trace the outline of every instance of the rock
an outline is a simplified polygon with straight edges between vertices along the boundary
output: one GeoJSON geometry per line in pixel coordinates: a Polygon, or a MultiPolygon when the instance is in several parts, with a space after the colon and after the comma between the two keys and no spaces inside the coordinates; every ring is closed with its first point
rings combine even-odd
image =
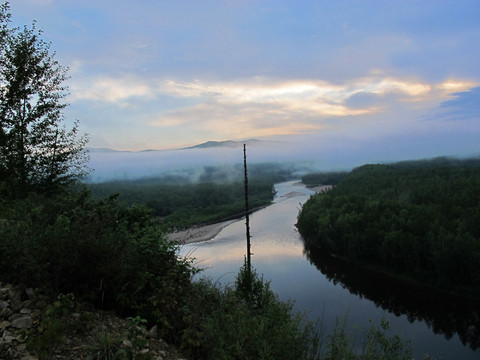
{"type": "Polygon", "coordinates": [[[9,307],[9,303],[7,301],[1,300],[0,301],[0,310],[2,310],[9,307]]]}
{"type": "Polygon", "coordinates": [[[21,314],[17,312],[18,313],[14,313],[8,317],[8,319],[11,323],[12,322],[16,319],[22,317],[23,317],[25,316],[21,314]]]}
{"type": "Polygon", "coordinates": [[[29,316],[25,316],[16,319],[12,321],[11,326],[16,328],[21,329],[29,328],[31,327],[33,323],[31,317],[29,316]]]}
{"type": "Polygon", "coordinates": [[[16,311],[20,310],[23,306],[21,302],[17,299],[16,298],[12,299],[10,306],[12,309],[12,310],[16,311]]]}
{"type": "Polygon", "coordinates": [[[8,319],[11,323],[12,322],[16,319],[23,317],[24,317],[24,315],[19,313],[14,313],[8,317],[8,319]]]}
{"type": "Polygon", "coordinates": [[[157,329],[158,329],[157,325],[154,325],[149,331],[148,329],[147,336],[147,337],[152,338],[154,339],[158,337],[158,333],[157,329]]]}
{"type": "Polygon", "coordinates": [[[35,293],[33,289],[32,288],[28,288],[24,290],[27,295],[29,300],[35,300],[36,296],[35,298],[35,293]]]}
{"type": "Polygon", "coordinates": [[[125,339],[122,342],[122,344],[124,347],[131,348],[133,347],[132,343],[129,341],[131,340],[125,339]]]}
{"type": "Polygon", "coordinates": [[[5,296],[5,295],[8,291],[9,288],[7,287],[1,287],[0,290],[0,296],[3,296],[1,297],[5,296]]]}
{"type": "Polygon", "coordinates": [[[22,305],[23,308],[35,308],[36,306],[36,301],[34,300],[27,300],[23,302],[22,305]]]}
{"type": "MultiPolygon", "coordinates": [[[[42,323],[42,317],[45,313],[45,308],[50,302],[50,298],[39,296],[34,296],[33,290],[23,287],[0,284],[0,360],[38,360],[38,357],[28,354],[25,329],[30,329],[29,333],[36,334],[39,330],[42,323]]],[[[118,318],[114,315],[96,310],[89,312],[75,312],[77,308],[71,307],[71,313],[62,316],[61,321],[68,321],[73,325],[65,335],[65,340],[51,355],[51,359],[59,360],[72,359],[92,359],[93,355],[88,348],[92,338],[96,338],[100,329],[118,339],[125,335],[129,322],[125,319],[118,318]],[[88,319],[88,325],[84,325],[80,319],[88,319]]],[[[156,326],[149,329],[137,328],[136,333],[146,334],[138,337],[142,343],[146,341],[145,347],[141,349],[135,348],[130,340],[126,339],[121,342],[121,348],[133,350],[140,356],[157,360],[175,359],[179,356],[175,350],[171,354],[166,342],[159,337],[158,330],[156,326]]]]}
{"type": "Polygon", "coordinates": [[[3,339],[4,343],[7,344],[11,343],[15,340],[17,339],[15,337],[11,335],[6,335],[8,336],[4,336],[3,339]]]}
{"type": "Polygon", "coordinates": [[[0,331],[10,326],[11,324],[11,322],[7,321],[1,321],[0,324],[0,331]]]}
{"type": "Polygon", "coordinates": [[[26,344],[22,343],[22,344],[17,345],[16,350],[19,352],[26,352],[26,344]]]}
{"type": "Polygon", "coordinates": [[[6,319],[6,318],[10,317],[13,313],[13,311],[8,307],[6,308],[5,308],[1,310],[0,311],[0,318],[6,319]]]}
{"type": "Polygon", "coordinates": [[[23,360],[38,360],[38,358],[29,354],[24,356],[20,359],[23,360]]]}

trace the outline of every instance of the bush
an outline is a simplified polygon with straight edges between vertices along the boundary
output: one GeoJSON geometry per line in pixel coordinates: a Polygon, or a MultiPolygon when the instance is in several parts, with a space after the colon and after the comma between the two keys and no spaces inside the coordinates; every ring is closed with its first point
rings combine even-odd
{"type": "Polygon", "coordinates": [[[81,192],[60,195],[51,199],[33,194],[21,200],[0,203],[0,277],[2,281],[24,284],[31,287],[42,287],[55,296],[61,293],[74,293],[76,297],[93,303],[101,308],[112,309],[125,314],[138,314],[161,324],[170,332],[178,321],[175,309],[179,297],[190,284],[190,277],[194,271],[190,262],[177,258],[177,245],[167,242],[158,226],[154,222],[149,210],[139,206],[128,207],[118,204],[114,196],[99,202],[92,201],[88,193],[81,192]]]}

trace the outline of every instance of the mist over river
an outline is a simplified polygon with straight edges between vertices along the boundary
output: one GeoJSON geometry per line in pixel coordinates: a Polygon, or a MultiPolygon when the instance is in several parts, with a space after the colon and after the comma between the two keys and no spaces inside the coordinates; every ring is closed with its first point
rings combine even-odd
{"type": "MultiPolygon", "coordinates": [[[[368,328],[371,322],[378,325],[383,316],[388,320],[393,334],[400,334],[402,338],[410,340],[416,359],[422,359],[424,353],[439,359],[480,359],[480,310],[478,304],[409,284],[402,283],[369,271],[326,257],[315,249],[306,248],[302,238],[294,226],[301,205],[314,193],[296,180],[275,185],[276,195],[272,205],[250,215],[250,230],[252,237],[252,265],[264,279],[271,282],[271,288],[284,300],[294,300],[296,310],[307,312],[311,319],[323,318],[322,324],[327,333],[331,330],[337,317],[342,318],[348,314],[348,330],[355,334],[358,328],[368,328]]],[[[179,254],[195,257],[197,266],[205,269],[202,274],[221,284],[233,284],[237,273],[243,262],[246,251],[245,222],[243,218],[227,226],[212,240],[183,246],[179,254]]]]}

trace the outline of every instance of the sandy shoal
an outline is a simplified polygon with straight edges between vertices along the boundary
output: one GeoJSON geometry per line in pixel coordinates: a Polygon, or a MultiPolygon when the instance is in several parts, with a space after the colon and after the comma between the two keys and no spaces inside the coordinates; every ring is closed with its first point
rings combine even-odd
{"type": "Polygon", "coordinates": [[[196,226],[183,231],[179,231],[167,234],[167,240],[171,241],[175,241],[183,244],[187,244],[192,243],[210,240],[217,236],[223,228],[234,222],[239,220],[230,220],[222,222],[208,225],[200,226],[196,226]]]}

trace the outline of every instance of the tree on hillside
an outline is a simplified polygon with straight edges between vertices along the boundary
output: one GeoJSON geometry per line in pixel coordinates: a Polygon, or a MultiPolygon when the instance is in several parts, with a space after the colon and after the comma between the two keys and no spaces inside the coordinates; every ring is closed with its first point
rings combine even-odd
{"type": "Polygon", "coordinates": [[[87,142],[86,135],[78,136],[78,121],[68,131],[63,123],[64,119],[62,111],[68,105],[63,101],[68,93],[68,88],[62,84],[67,78],[67,68],[63,67],[54,59],[55,53],[50,51],[50,44],[41,39],[42,32],[36,29],[35,22],[29,27],[9,29],[7,25],[10,17],[8,3],[4,3],[0,9],[0,15],[2,38],[0,45],[0,175],[4,182],[4,189],[14,196],[19,196],[29,191],[50,192],[87,174],[86,164],[88,159],[84,149],[87,142]]]}

